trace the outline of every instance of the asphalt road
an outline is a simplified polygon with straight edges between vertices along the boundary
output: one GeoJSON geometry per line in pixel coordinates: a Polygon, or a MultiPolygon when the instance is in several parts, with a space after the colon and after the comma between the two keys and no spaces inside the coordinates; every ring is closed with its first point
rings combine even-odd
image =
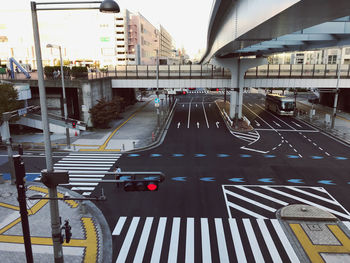
{"type": "MultiPolygon", "coordinates": [[[[163,144],[154,149],[132,154],[123,154],[117,162],[122,171],[162,171],[167,177],[156,192],[125,192],[113,185],[104,185],[104,191],[108,201],[97,204],[105,215],[113,233],[113,244],[114,260],[118,262],[138,260],[167,262],[201,262],[235,261],[239,257],[245,257],[248,263],[257,260],[255,250],[267,263],[278,257],[285,263],[292,259],[292,253],[282,241],[277,241],[281,235],[275,225],[276,211],[287,204],[300,203],[315,205],[332,212],[342,220],[349,220],[350,205],[346,200],[350,180],[348,176],[350,152],[349,146],[343,144],[295,118],[277,116],[265,110],[263,97],[256,94],[245,94],[243,112],[251,122],[256,131],[249,133],[230,133],[224,123],[219,111],[214,102],[215,97],[204,94],[191,94],[184,96],[179,96],[174,115],[163,144]],[[268,241],[275,240],[273,245],[268,241]]],[[[95,190],[94,194],[99,195],[101,188],[100,184],[95,190]]]]}

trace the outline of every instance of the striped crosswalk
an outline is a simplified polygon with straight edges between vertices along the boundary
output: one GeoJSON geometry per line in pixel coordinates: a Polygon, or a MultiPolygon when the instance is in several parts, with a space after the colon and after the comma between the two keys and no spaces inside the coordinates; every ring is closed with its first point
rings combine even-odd
{"type": "MultiPolygon", "coordinates": [[[[216,91],[202,90],[190,90],[189,89],[188,94],[223,94],[226,92],[223,90],[216,91]]],[[[227,91],[227,94],[229,94],[229,91],[227,91]]]]}
{"type": "Polygon", "coordinates": [[[296,203],[310,205],[327,211],[333,214],[343,220],[350,220],[350,213],[322,187],[294,186],[262,185],[223,185],[222,187],[228,213],[230,218],[238,216],[245,217],[249,216],[250,217],[262,219],[274,218],[277,210],[285,206],[296,203]]]}
{"type": "Polygon", "coordinates": [[[232,134],[237,138],[244,141],[249,142],[247,143],[252,144],[254,143],[260,139],[260,135],[257,131],[253,130],[255,131],[245,132],[237,132],[231,131],[231,135],[232,134]]]}
{"type": "Polygon", "coordinates": [[[242,219],[204,218],[185,218],[175,217],[171,218],[163,217],[126,217],[122,216],[118,220],[113,231],[114,250],[116,255],[115,262],[229,262],[300,262],[292,247],[280,223],[277,219],[268,220],[260,219],[250,219],[246,218],[242,219]]]}
{"type": "Polygon", "coordinates": [[[54,170],[64,170],[69,171],[69,177],[70,181],[68,185],[71,189],[85,196],[90,195],[95,188],[105,175],[105,172],[109,171],[116,161],[120,158],[121,154],[115,153],[70,153],[69,155],[64,157],[54,165],[54,170]]]}

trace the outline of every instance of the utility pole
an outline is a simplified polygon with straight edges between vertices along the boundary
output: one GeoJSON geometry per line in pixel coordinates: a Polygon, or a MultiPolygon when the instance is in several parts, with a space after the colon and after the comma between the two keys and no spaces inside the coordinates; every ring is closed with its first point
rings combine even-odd
{"type": "Polygon", "coordinates": [[[339,86],[341,71],[341,63],[343,51],[343,48],[341,48],[340,51],[340,55],[338,60],[338,64],[337,77],[336,91],[334,99],[333,112],[333,114],[331,122],[331,129],[333,129],[335,124],[336,114],[337,110],[338,98],[339,90],[339,86]]]}

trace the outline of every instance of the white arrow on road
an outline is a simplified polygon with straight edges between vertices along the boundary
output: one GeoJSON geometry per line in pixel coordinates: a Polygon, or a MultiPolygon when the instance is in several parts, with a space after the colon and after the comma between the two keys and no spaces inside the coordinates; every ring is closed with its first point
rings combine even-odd
{"type": "Polygon", "coordinates": [[[197,128],[199,128],[199,122],[197,122],[197,128]]]}
{"type": "Polygon", "coordinates": [[[216,125],[218,129],[219,127],[219,122],[217,120],[216,125]]]}
{"type": "Polygon", "coordinates": [[[281,127],[282,126],[278,123],[274,121],[273,121],[277,126],[281,127]]]}
{"type": "Polygon", "coordinates": [[[260,127],[260,123],[259,123],[255,120],[256,125],[259,127],[260,127]]]}
{"type": "Polygon", "coordinates": [[[180,126],[180,122],[178,122],[177,127],[178,129],[180,126]]]}

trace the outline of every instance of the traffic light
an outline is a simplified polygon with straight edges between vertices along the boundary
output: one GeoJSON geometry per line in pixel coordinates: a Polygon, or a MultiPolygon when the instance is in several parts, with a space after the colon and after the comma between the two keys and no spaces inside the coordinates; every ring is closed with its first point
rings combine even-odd
{"type": "Polygon", "coordinates": [[[76,121],[72,121],[72,127],[75,128],[76,128],[76,123],[77,125],[76,121]]]}
{"type": "Polygon", "coordinates": [[[157,191],[158,189],[158,181],[139,180],[134,180],[136,181],[130,181],[124,182],[124,190],[127,191],[157,191]]]}
{"type": "Polygon", "coordinates": [[[216,91],[219,91],[219,88],[216,88],[216,91]]]}

